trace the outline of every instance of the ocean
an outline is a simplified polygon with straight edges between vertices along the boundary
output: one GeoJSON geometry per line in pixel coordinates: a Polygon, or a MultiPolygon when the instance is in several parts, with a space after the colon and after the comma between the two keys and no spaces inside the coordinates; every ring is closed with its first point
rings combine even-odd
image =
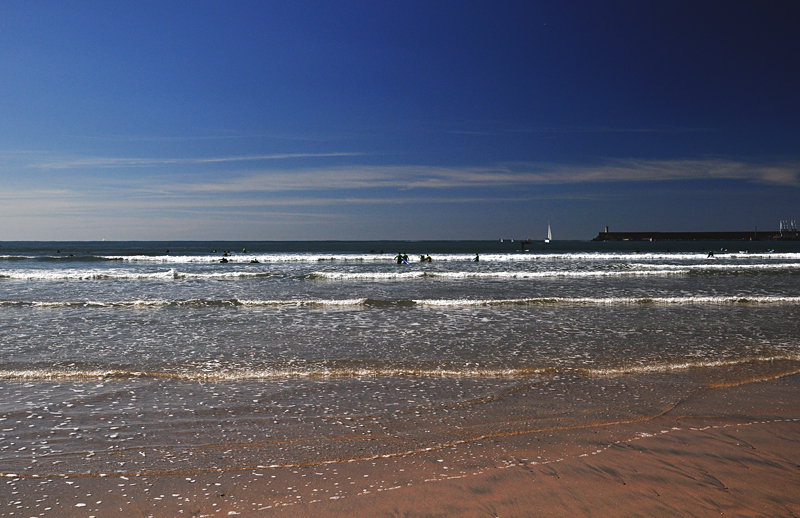
{"type": "Polygon", "coordinates": [[[570,241],[522,245],[518,240],[492,241],[320,242],[2,242],[0,253],[0,472],[18,477],[92,476],[214,472],[270,467],[310,466],[435,450],[497,436],[646,419],[664,411],[698,388],[778,376],[800,369],[800,242],[601,243],[570,241]],[[396,264],[397,253],[409,254],[408,264],[396,264]]]}

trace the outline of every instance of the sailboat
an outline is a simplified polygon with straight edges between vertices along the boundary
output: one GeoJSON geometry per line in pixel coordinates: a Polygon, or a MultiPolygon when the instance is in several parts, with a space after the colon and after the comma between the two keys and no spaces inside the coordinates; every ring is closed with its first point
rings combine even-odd
{"type": "Polygon", "coordinates": [[[548,227],[546,240],[545,238],[544,243],[550,243],[552,239],[551,229],[548,221],[548,227]]]}

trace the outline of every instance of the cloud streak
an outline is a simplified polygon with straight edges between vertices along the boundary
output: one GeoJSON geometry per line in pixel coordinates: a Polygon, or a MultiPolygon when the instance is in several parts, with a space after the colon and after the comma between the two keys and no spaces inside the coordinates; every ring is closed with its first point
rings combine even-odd
{"type": "Polygon", "coordinates": [[[294,171],[268,171],[254,172],[221,182],[199,183],[183,186],[187,190],[197,192],[232,192],[261,191],[265,192],[354,189],[429,189],[438,190],[464,188],[503,188],[521,186],[567,185],[624,182],[653,182],[711,180],[734,180],[779,186],[800,187],[800,163],[781,163],[763,164],[723,159],[695,160],[630,160],[608,161],[599,165],[573,165],[516,163],[490,167],[370,166],[345,166],[294,171]]]}
{"type": "MultiPolygon", "coordinates": [[[[432,190],[592,184],[623,182],[633,183],[706,180],[733,180],[777,186],[800,187],[800,161],[749,161],[724,158],[658,160],[648,159],[608,159],[591,164],[509,162],[486,166],[368,165],[362,164],[342,165],[342,159],[368,156],[361,152],[291,153],[193,158],[71,157],[49,157],[38,153],[6,152],[0,159],[0,170],[38,169],[46,180],[48,171],[73,171],[80,173],[92,170],[124,170],[131,168],[163,174],[163,168],[173,166],[203,166],[206,174],[216,166],[225,166],[224,175],[216,175],[209,182],[208,175],[172,174],[174,184],[162,183],[157,188],[173,192],[198,193],[272,192],[289,191],[331,191],[347,189],[428,189],[432,190]],[[266,164],[300,159],[335,159],[338,164],[287,169],[266,164]]],[[[133,188],[143,187],[152,182],[146,174],[138,178],[125,174],[123,179],[91,176],[91,189],[100,188],[99,182],[113,188],[116,181],[133,188]]],[[[83,183],[80,177],[71,180],[83,183]]]]}
{"type": "MultiPolygon", "coordinates": [[[[212,182],[183,177],[177,182],[156,182],[138,177],[103,177],[62,185],[55,179],[37,187],[10,186],[0,189],[1,215],[11,217],[27,214],[33,216],[110,212],[121,210],[155,214],[159,211],[213,211],[218,208],[261,211],[281,207],[292,211],[298,208],[336,208],[350,205],[489,204],[561,199],[585,200],[607,198],[609,194],[592,194],[593,186],[623,182],[647,184],[681,181],[714,180],[736,180],[760,184],[795,188],[800,186],[800,163],[757,163],[723,159],[693,160],[630,160],[610,160],[598,165],[582,165],[509,163],[493,167],[369,166],[359,165],[295,170],[253,170],[224,175],[225,180],[212,182]],[[560,191],[541,190],[536,187],[584,184],[588,189],[560,191]]],[[[253,156],[211,159],[218,162],[259,159],[253,156]]]]}
{"type": "Polygon", "coordinates": [[[787,187],[800,187],[800,162],[757,162],[721,158],[673,160],[612,159],[595,164],[565,164],[514,162],[498,164],[494,166],[442,167],[419,165],[340,165],[291,169],[261,167],[257,169],[225,169],[223,174],[214,174],[212,181],[207,174],[171,174],[158,181],[154,175],[108,175],[64,178],[52,177],[47,172],[81,168],[122,169],[131,167],[159,169],[163,166],[182,164],[196,165],[200,164],[217,165],[303,158],[343,158],[361,156],[365,154],[340,152],[167,159],[90,157],[78,159],[24,160],[23,168],[38,168],[43,176],[36,178],[17,177],[19,183],[30,185],[30,190],[67,188],[102,195],[127,197],[150,194],[183,197],[264,193],[331,193],[348,191],[371,191],[367,198],[379,196],[390,197],[389,192],[422,191],[433,197],[450,190],[444,197],[459,198],[469,189],[522,189],[540,186],[572,186],[622,183],[637,184],[689,181],[714,181],[735,180],[749,183],[787,187]]]}
{"type": "Polygon", "coordinates": [[[101,168],[146,167],[177,165],[191,165],[255,161],[278,160],[305,158],[325,158],[363,156],[363,153],[337,152],[333,153],[305,153],[240,156],[197,158],[122,158],[94,157],[63,159],[54,160],[30,165],[32,167],[43,169],[78,169],[101,168]]]}
{"type": "Polygon", "coordinates": [[[623,181],[634,182],[648,181],[652,182],[690,180],[741,180],[758,183],[788,186],[800,186],[800,162],[761,163],[722,159],[688,160],[641,160],[630,159],[609,161],[598,167],[561,167],[553,172],[537,175],[537,179],[543,182],[568,183],[609,182],[623,181]]]}
{"type": "MultiPolygon", "coordinates": [[[[360,165],[297,169],[262,169],[226,170],[224,174],[198,176],[194,174],[147,175],[131,174],[64,175],[59,169],[39,170],[40,175],[11,175],[0,189],[0,215],[11,227],[40,228],[39,236],[53,236],[50,229],[57,228],[76,236],[95,236],[97,231],[122,225],[131,236],[190,235],[204,236],[213,229],[240,228],[247,221],[254,233],[265,226],[337,220],[344,226],[363,229],[365,215],[385,214],[388,207],[414,212],[435,205],[439,214],[457,214],[465,207],[487,210],[543,206],[555,200],[595,201],[630,196],[629,188],[598,189],[598,186],[639,185],[651,188],[660,185],[686,186],[685,182],[706,181],[711,186],[723,181],[776,186],[792,191],[800,186],[800,162],[750,162],[727,159],[684,160],[626,160],[609,160],[593,165],[507,163],[489,167],[376,166],[360,165]]],[[[376,220],[376,227],[388,232],[392,225],[376,220]]],[[[221,158],[215,163],[236,162],[242,157],[221,158]]],[[[335,230],[328,226],[322,234],[307,234],[319,238],[335,230]]],[[[26,239],[31,236],[27,233],[14,236],[26,239]]]]}

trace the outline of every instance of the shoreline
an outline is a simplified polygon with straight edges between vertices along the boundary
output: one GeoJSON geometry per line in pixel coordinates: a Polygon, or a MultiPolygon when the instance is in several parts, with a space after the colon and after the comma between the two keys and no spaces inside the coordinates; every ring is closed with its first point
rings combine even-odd
{"type": "MultiPolygon", "coordinates": [[[[1,516],[236,516],[612,516],[689,514],[708,517],[731,513],[738,516],[787,516],[800,512],[800,373],[793,373],[769,380],[706,385],[658,412],[625,422],[547,428],[492,435],[404,455],[365,455],[361,460],[322,462],[276,468],[242,467],[225,471],[176,470],[162,474],[88,475],[20,478],[7,475],[3,481],[1,516]]],[[[316,448],[337,448],[335,442],[316,448]]],[[[219,455],[237,453],[232,449],[219,455]]]]}

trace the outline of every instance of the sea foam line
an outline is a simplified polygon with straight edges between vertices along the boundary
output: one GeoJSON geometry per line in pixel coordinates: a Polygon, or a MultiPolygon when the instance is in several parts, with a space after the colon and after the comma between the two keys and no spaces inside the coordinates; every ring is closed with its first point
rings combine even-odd
{"type": "MultiPolygon", "coordinates": [[[[654,262],[667,261],[674,262],[695,261],[742,262],[756,260],[781,260],[800,261],[800,253],[739,250],[728,251],[715,251],[715,257],[708,257],[708,251],[692,252],[644,252],[638,253],[627,251],[612,252],[608,251],[596,252],[587,251],[577,252],[560,251],[554,252],[538,250],[534,251],[483,252],[476,250],[483,262],[537,262],[560,261],[587,262],[628,262],[637,261],[654,262]]],[[[327,262],[350,263],[395,263],[395,254],[336,252],[331,253],[315,252],[252,252],[248,253],[234,253],[225,257],[229,263],[249,263],[254,259],[261,263],[314,263],[327,262]]],[[[148,255],[81,255],[73,256],[64,254],[40,256],[36,255],[8,254],[0,255],[0,261],[48,261],[65,262],[106,261],[173,265],[186,264],[208,264],[219,263],[223,253],[188,255],[170,254],[148,255]]],[[[433,262],[470,262],[474,257],[475,253],[433,253],[433,262]]],[[[419,250],[409,254],[411,263],[417,263],[419,254],[429,254],[429,250],[419,250]]]]}
{"type": "Polygon", "coordinates": [[[502,378],[528,376],[543,373],[547,369],[527,368],[467,368],[463,369],[445,368],[383,367],[307,367],[289,368],[240,369],[226,368],[212,371],[194,370],[180,372],[131,370],[121,369],[78,369],[74,370],[53,368],[43,369],[8,369],[0,370],[0,379],[17,380],[67,380],[80,381],[102,379],[138,379],[145,378],[168,379],[191,381],[245,381],[252,380],[340,378],[395,377],[437,377],[446,378],[457,377],[476,378],[491,377],[502,378]]]}
{"type": "Polygon", "coordinates": [[[175,269],[157,272],[139,272],[117,269],[85,269],[81,270],[73,269],[62,269],[48,270],[32,269],[30,270],[10,270],[0,273],[0,279],[17,280],[58,281],[130,280],[157,281],[163,281],[185,279],[239,279],[277,277],[284,277],[288,275],[274,272],[254,271],[187,272],[179,271],[175,269]]]}
{"type": "MultiPolygon", "coordinates": [[[[791,260],[800,261],[800,253],[751,252],[746,253],[726,252],[716,252],[715,258],[709,258],[706,252],[647,252],[643,253],[621,252],[565,252],[561,253],[539,252],[529,252],[481,253],[478,249],[482,262],[534,262],[558,260],[563,261],[634,261],[638,260],[653,261],[702,261],[751,259],[791,260]]],[[[396,254],[338,253],[243,253],[226,256],[227,261],[234,263],[248,263],[255,258],[262,263],[300,262],[305,263],[330,262],[353,262],[394,263],[396,254]]],[[[222,257],[221,253],[214,255],[138,255],[124,256],[120,255],[98,256],[99,259],[118,261],[154,263],[218,263],[222,257]]],[[[432,254],[434,262],[471,262],[475,254],[454,253],[432,254]]],[[[409,254],[411,263],[417,263],[419,254],[427,251],[409,254]]]]}
{"type": "Polygon", "coordinates": [[[657,268],[665,270],[707,270],[711,271],[716,270],[783,270],[792,269],[800,271],[800,263],[764,263],[758,264],[724,263],[700,264],[685,265],[651,264],[633,263],[629,265],[632,268],[638,268],[653,269],[657,268]]]}
{"type": "Polygon", "coordinates": [[[365,298],[333,299],[296,299],[274,300],[242,299],[196,299],[174,300],[162,299],[119,301],[97,301],[93,300],[71,301],[0,301],[0,307],[69,308],[77,307],[112,308],[139,308],[177,306],[193,307],[216,306],[245,307],[305,307],[309,308],[326,307],[370,307],[403,306],[458,307],[494,306],[532,306],[585,305],[605,306],[616,305],[740,305],[800,304],[800,296],[759,296],[737,295],[733,296],[644,297],[545,297],[502,299],[412,299],[384,300],[365,298]]]}
{"type": "Polygon", "coordinates": [[[369,300],[365,298],[355,299],[337,299],[327,300],[323,299],[277,300],[218,299],[196,299],[174,300],[162,299],[119,301],[97,301],[93,300],[73,301],[0,301],[0,307],[71,308],[75,307],[112,308],[116,307],[125,308],[137,308],[179,306],[191,307],[196,306],[233,306],[240,307],[255,306],[278,307],[284,306],[293,307],[305,307],[328,306],[333,307],[356,306],[362,306],[369,300]]]}
{"type": "MultiPolygon", "coordinates": [[[[457,280],[462,279],[509,279],[588,278],[662,276],[677,276],[706,271],[713,272],[717,271],[731,273],[751,271],[800,271],[800,263],[773,265],[666,265],[626,264],[608,265],[608,269],[598,270],[497,271],[442,271],[428,270],[365,272],[337,272],[317,271],[296,276],[301,279],[337,281],[401,281],[427,279],[457,280]]],[[[140,272],[110,269],[98,270],[44,270],[32,269],[28,270],[8,270],[0,273],[0,279],[31,281],[164,281],[195,279],[240,280],[247,279],[292,277],[290,273],[254,271],[184,272],[174,269],[158,272],[140,272]]]]}
{"type": "MultiPolygon", "coordinates": [[[[532,279],[566,277],[571,278],[581,278],[627,276],[659,276],[688,274],[690,269],[637,270],[625,269],[593,271],[580,271],[558,270],[538,272],[447,272],[418,270],[410,271],[370,272],[332,272],[318,271],[297,276],[304,279],[342,281],[350,280],[381,281],[411,280],[427,278],[432,279],[532,279]]],[[[278,277],[289,277],[286,273],[255,271],[184,272],[173,269],[160,272],[140,272],[110,269],[98,270],[41,270],[10,270],[0,273],[0,279],[33,281],[100,281],[104,280],[117,281],[167,281],[187,279],[208,279],[233,280],[278,277]]]]}
{"type": "Polygon", "coordinates": [[[414,300],[415,304],[430,306],[482,306],[505,305],[636,305],[640,304],[667,305],[715,305],[738,304],[800,304],[800,296],[691,296],[689,297],[551,297],[486,300],[455,299],[445,300],[414,300]]]}
{"type": "Polygon", "coordinates": [[[387,272],[329,272],[317,271],[306,276],[311,279],[334,280],[360,280],[371,281],[394,280],[410,280],[426,278],[435,279],[531,279],[554,278],[585,278],[631,276],[664,276],[688,274],[691,270],[684,268],[682,269],[645,270],[624,269],[588,271],[555,270],[534,272],[512,272],[506,271],[500,272],[484,271],[480,272],[470,271],[453,272],[431,271],[387,272]]]}
{"type": "Polygon", "coordinates": [[[12,368],[0,369],[0,379],[11,380],[50,381],[88,381],[100,379],[171,379],[185,381],[244,381],[253,380],[365,378],[388,377],[469,378],[515,378],[532,376],[570,374],[585,376],[607,377],[634,374],[647,374],[703,368],[733,367],[741,365],[766,362],[800,362],[800,355],[780,355],[774,356],[733,358],[722,360],[704,360],[643,364],[632,364],[603,367],[559,366],[478,367],[472,364],[431,367],[408,365],[329,366],[314,364],[280,367],[253,368],[217,366],[213,369],[191,368],[179,371],[141,370],[121,368],[87,368],[81,369],[57,368],[12,368]]]}

